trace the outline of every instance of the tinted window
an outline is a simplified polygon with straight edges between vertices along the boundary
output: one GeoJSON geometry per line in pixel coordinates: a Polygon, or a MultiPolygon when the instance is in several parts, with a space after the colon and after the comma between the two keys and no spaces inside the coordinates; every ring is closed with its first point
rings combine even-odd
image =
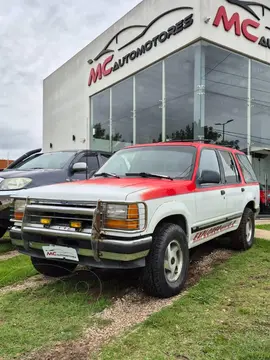
{"type": "Polygon", "coordinates": [[[229,184],[239,183],[239,174],[234,160],[232,156],[229,152],[225,151],[221,151],[219,152],[220,154],[222,163],[224,171],[225,178],[225,182],[229,184]]]}
{"type": "Polygon", "coordinates": [[[75,152],[71,152],[67,151],[65,152],[60,152],[46,153],[39,156],[27,162],[23,165],[15,169],[23,170],[44,169],[60,169],[64,167],[71,159],[75,154],[75,152]]]}
{"type": "Polygon", "coordinates": [[[191,146],[147,146],[145,147],[131,148],[118,151],[102,167],[99,172],[103,172],[114,173],[120,176],[126,176],[127,173],[138,173],[145,172],[174,177],[187,179],[192,176],[194,160],[196,152],[196,148],[191,146]]]}
{"type": "Polygon", "coordinates": [[[245,182],[247,183],[258,182],[258,181],[255,174],[251,164],[246,155],[242,154],[237,154],[237,157],[243,174],[245,182]]]}
{"type": "Polygon", "coordinates": [[[215,151],[210,149],[203,149],[201,155],[199,168],[197,176],[197,178],[199,178],[204,170],[209,170],[217,172],[220,174],[220,170],[218,161],[217,156],[215,151]]]}
{"type": "Polygon", "coordinates": [[[98,163],[97,156],[88,156],[84,155],[78,162],[83,162],[87,163],[88,169],[89,171],[93,170],[97,170],[99,168],[98,163]]]}

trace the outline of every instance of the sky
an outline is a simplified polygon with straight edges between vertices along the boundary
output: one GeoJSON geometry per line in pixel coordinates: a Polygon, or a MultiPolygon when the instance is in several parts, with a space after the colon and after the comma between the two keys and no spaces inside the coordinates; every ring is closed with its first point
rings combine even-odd
{"type": "Polygon", "coordinates": [[[15,159],[25,152],[42,146],[42,86],[44,79],[124,15],[142,0],[44,0],[0,0],[0,158],[15,159]]]}

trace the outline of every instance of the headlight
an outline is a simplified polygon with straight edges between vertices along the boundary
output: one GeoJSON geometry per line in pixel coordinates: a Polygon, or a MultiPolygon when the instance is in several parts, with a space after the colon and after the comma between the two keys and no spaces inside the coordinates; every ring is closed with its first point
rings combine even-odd
{"type": "Polygon", "coordinates": [[[0,183],[0,190],[17,190],[22,189],[32,182],[32,179],[28,178],[9,178],[11,179],[6,179],[1,182],[0,183]]]}
{"type": "Polygon", "coordinates": [[[0,183],[5,179],[1,178],[0,178],[0,183]]]}
{"type": "Polygon", "coordinates": [[[17,220],[21,221],[23,218],[25,210],[26,202],[26,200],[17,199],[14,203],[14,216],[15,220],[17,220]]]}
{"type": "Polygon", "coordinates": [[[103,227],[107,229],[124,230],[143,230],[145,226],[146,218],[146,210],[145,205],[141,203],[137,204],[120,204],[104,203],[102,207],[103,217],[103,227]]]}

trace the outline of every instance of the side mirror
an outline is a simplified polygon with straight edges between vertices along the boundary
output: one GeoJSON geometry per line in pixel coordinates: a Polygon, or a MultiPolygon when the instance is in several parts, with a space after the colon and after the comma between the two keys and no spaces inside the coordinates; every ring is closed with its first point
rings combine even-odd
{"type": "Polygon", "coordinates": [[[198,183],[202,185],[203,184],[219,184],[221,179],[220,175],[218,172],[210,170],[203,170],[199,179],[198,178],[198,183]]]}
{"type": "Polygon", "coordinates": [[[77,162],[79,163],[75,163],[72,168],[72,172],[74,173],[81,172],[86,172],[88,168],[86,163],[84,162],[77,162]]]}

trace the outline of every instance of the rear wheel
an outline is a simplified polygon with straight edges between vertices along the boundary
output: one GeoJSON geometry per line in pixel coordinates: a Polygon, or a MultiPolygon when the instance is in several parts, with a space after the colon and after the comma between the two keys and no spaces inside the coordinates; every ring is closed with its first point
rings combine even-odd
{"type": "Polygon", "coordinates": [[[250,249],[253,245],[254,244],[255,224],[255,216],[253,211],[249,208],[245,208],[240,224],[237,230],[233,232],[231,236],[232,244],[233,249],[240,250],[246,250],[250,249]]]}
{"type": "Polygon", "coordinates": [[[152,296],[163,298],[167,298],[177,295],[183,289],[187,277],[189,262],[189,252],[186,235],[182,228],[175,224],[166,223],[159,227],[157,229],[154,234],[151,250],[146,260],[146,265],[143,271],[142,277],[143,287],[146,293],[152,296]]]}
{"type": "Polygon", "coordinates": [[[31,260],[34,267],[38,272],[46,276],[55,278],[69,275],[74,271],[77,266],[77,264],[70,263],[57,261],[53,260],[49,260],[41,258],[31,257],[31,260]]]}
{"type": "Polygon", "coordinates": [[[0,227],[0,239],[4,236],[7,231],[7,228],[3,227],[0,227]]]}

